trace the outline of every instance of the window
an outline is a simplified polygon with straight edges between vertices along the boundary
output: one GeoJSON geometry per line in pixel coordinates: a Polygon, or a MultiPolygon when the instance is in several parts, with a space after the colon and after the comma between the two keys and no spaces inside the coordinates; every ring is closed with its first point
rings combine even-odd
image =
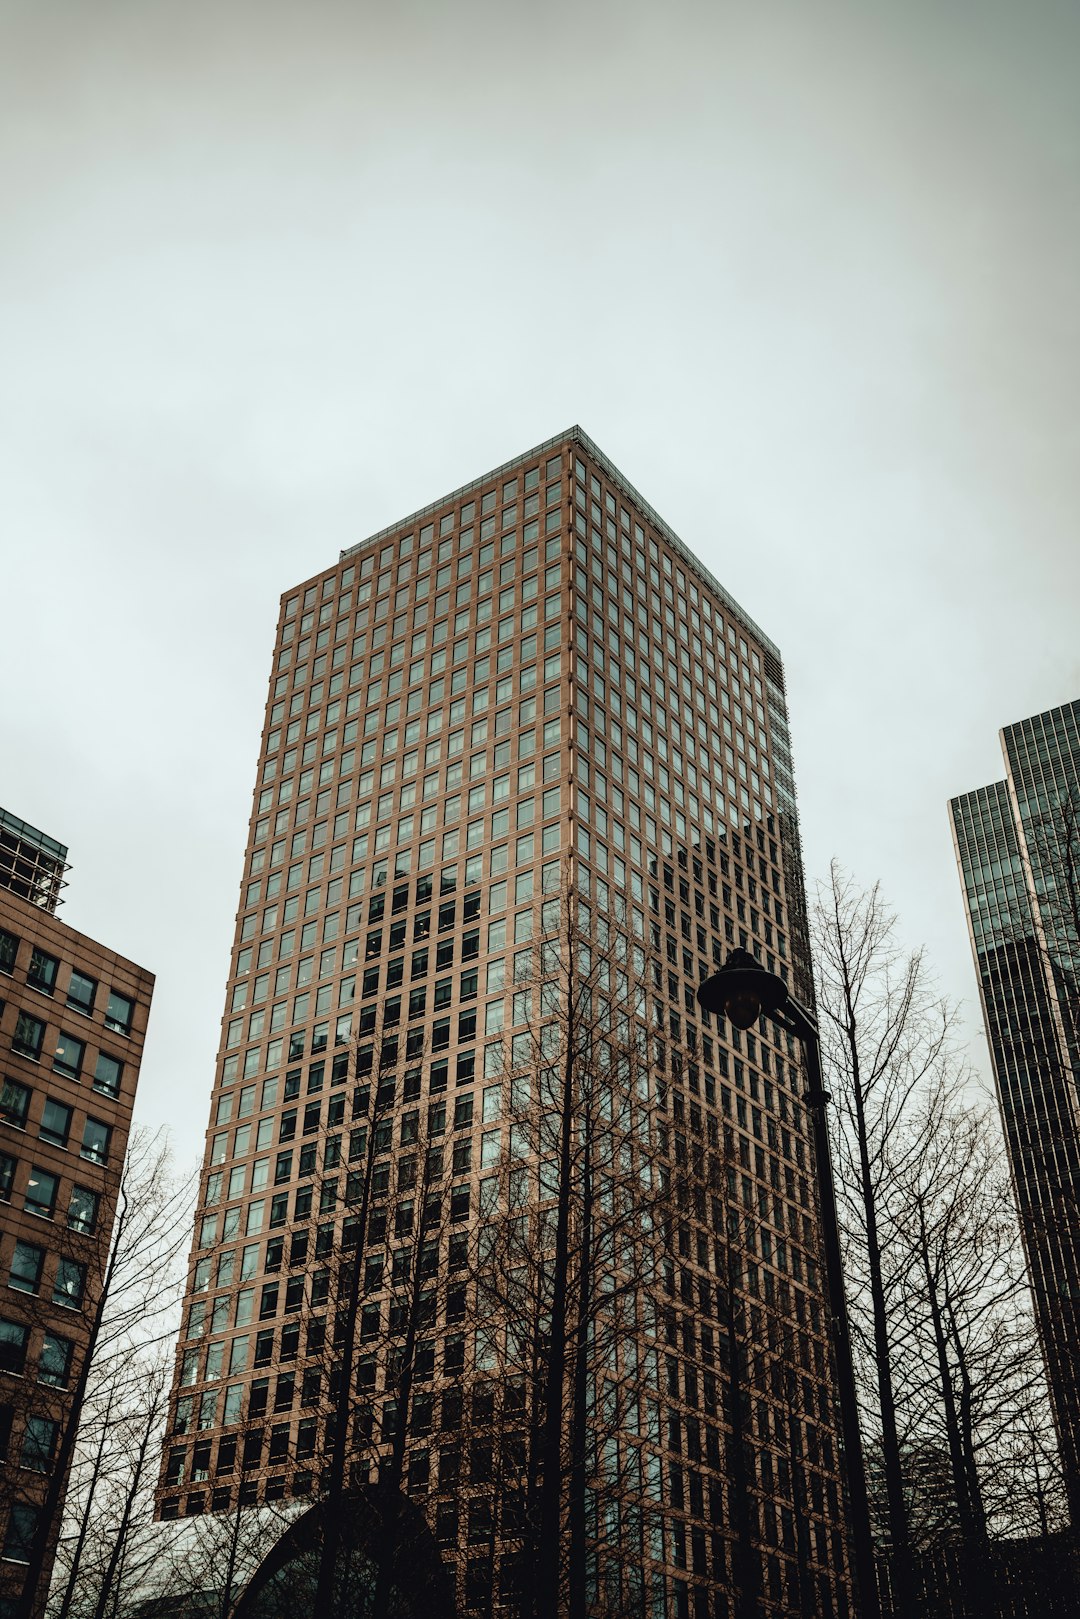
{"type": "Polygon", "coordinates": [[[69,1228],[85,1234],[91,1234],[96,1227],[99,1205],[99,1194],[88,1188],[76,1185],[72,1189],[68,1210],[67,1221],[69,1228]]]}
{"type": "Polygon", "coordinates": [[[0,1201],[10,1202],[18,1159],[6,1153],[0,1153],[0,1201]]]}
{"type": "Polygon", "coordinates": [[[37,1293],[40,1284],[44,1260],[44,1249],[21,1240],[15,1244],[8,1281],[8,1285],[17,1291],[33,1294],[37,1293]]]}
{"type": "Polygon", "coordinates": [[[11,1506],[1,1554],[4,1560],[24,1564],[29,1562],[30,1550],[39,1516],[39,1509],[26,1503],[15,1502],[11,1506]]]}
{"type": "Polygon", "coordinates": [[[46,994],[51,995],[55,986],[59,962],[55,957],[35,947],[32,952],[27,974],[27,982],[34,988],[46,994]]]}
{"type": "Polygon", "coordinates": [[[20,939],[5,930],[0,929],[0,972],[11,974],[14,968],[20,939]]]}
{"type": "Polygon", "coordinates": [[[53,1305],[77,1309],[82,1303],[86,1280],[86,1265],[62,1256],[58,1261],[52,1294],[53,1305]]]}
{"type": "Polygon", "coordinates": [[[0,1371],[17,1375],[23,1373],[29,1336],[29,1329],[26,1325],[0,1317],[0,1371]]]}
{"type": "Polygon", "coordinates": [[[58,1433],[58,1421],[46,1417],[32,1415],[27,1418],[20,1454],[20,1465],[33,1471],[46,1474],[50,1471],[55,1452],[58,1433]]]}
{"type": "Polygon", "coordinates": [[[0,1120],[7,1124],[25,1130],[31,1094],[29,1087],[11,1079],[5,1079],[0,1097],[0,1120]]]}
{"type": "Polygon", "coordinates": [[[58,1146],[66,1146],[70,1130],[72,1115],[72,1108],[49,1097],[45,1102],[39,1132],[41,1139],[58,1146]]]}
{"type": "Polygon", "coordinates": [[[104,1022],[107,1029],[125,1035],[130,1033],[133,1014],[133,1001],[115,990],[110,990],[104,1022]]]}
{"type": "Polygon", "coordinates": [[[68,1385],[71,1369],[74,1346],[72,1340],[47,1330],[44,1335],[38,1366],[38,1381],[49,1386],[62,1388],[68,1385]]]}
{"type": "Polygon", "coordinates": [[[88,1117],[85,1124],[80,1152],[80,1157],[104,1165],[107,1161],[111,1134],[111,1128],[101,1121],[88,1117]]]}
{"type": "Polygon", "coordinates": [[[72,1078],[77,1077],[81,1069],[85,1048],[84,1043],[72,1036],[61,1031],[58,1036],[53,1061],[53,1070],[72,1078]]]}
{"type": "Polygon", "coordinates": [[[20,1011],[12,1043],[12,1047],[16,1052],[33,1060],[39,1059],[44,1038],[45,1026],[43,1022],[27,1013],[20,1011]]]}
{"type": "Polygon", "coordinates": [[[93,1081],[93,1089],[114,1098],[119,1096],[123,1064],[115,1058],[103,1052],[99,1052],[96,1063],[93,1081]]]}
{"type": "Polygon", "coordinates": [[[59,1186],[58,1177],[36,1166],[32,1166],[25,1198],[25,1211],[43,1218],[52,1218],[54,1212],[59,1186]]]}
{"type": "Polygon", "coordinates": [[[67,995],[67,1006],[87,1016],[92,1013],[97,987],[96,981],[77,970],[73,970],[70,977],[67,995]]]}

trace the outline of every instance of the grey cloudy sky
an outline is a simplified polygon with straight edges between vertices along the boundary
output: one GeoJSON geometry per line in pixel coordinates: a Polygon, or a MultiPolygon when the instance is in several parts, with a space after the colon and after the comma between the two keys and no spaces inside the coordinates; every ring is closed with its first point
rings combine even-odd
{"type": "Polygon", "coordinates": [[[998,726],[1080,695],[1080,555],[1075,522],[1080,471],[1080,13],[1073,0],[852,0],[382,3],[260,0],[0,0],[0,800],[70,845],[74,867],[65,918],[159,973],[139,1113],[171,1124],[184,1155],[202,1139],[279,594],[368,533],[578,420],[780,645],[787,670],[808,869],[821,874],[834,852],[867,881],[880,876],[912,942],[928,942],[945,989],[965,998],[976,1051],[979,1014],[945,812],[947,796],[1001,776],[998,726]]]}

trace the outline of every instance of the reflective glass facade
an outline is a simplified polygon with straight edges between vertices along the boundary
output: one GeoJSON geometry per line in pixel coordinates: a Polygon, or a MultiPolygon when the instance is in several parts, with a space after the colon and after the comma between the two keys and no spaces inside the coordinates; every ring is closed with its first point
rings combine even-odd
{"type": "Polygon", "coordinates": [[[1080,939],[1080,703],[1072,703],[1005,728],[1001,734],[1007,779],[951,800],[950,812],[984,1014],[1074,1522],[1080,1512],[1080,1192],[1080,1007],[1076,977],[1080,939]]]}

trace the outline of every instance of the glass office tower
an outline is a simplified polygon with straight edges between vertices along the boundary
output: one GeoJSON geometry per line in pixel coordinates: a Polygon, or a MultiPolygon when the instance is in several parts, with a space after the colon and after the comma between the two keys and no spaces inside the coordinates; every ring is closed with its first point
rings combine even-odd
{"type": "Polygon", "coordinates": [[[1006,727],[1001,733],[1007,779],[951,800],[950,812],[984,1014],[1073,1521],[1080,1521],[1080,1214],[1080,1003],[1076,978],[1080,959],[1080,702],[1074,702],[1006,727]]]}
{"type": "MultiPolygon", "coordinates": [[[[739,944],[811,998],[803,883],[782,667],[777,649],[593,443],[575,427],[362,542],[281,598],[159,1500],[163,1518],[318,1496],[325,1479],[349,1257],[362,1248],[349,1446],[353,1484],[375,1480],[403,1432],[400,1484],[430,1524],[465,1611],[513,1611],[522,1522],[499,1499],[498,1453],[508,1432],[529,1426],[511,1410],[515,1379],[492,1375],[509,1342],[502,1323],[476,1319],[484,1251],[475,1241],[502,1195],[501,1166],[529,1149],[514,1126],[515,1088],[503,1075],[546,1009],[521,991],[552,902],[572,888],[596,943],[617,937],[643,988],[629,1006],[617,972],[603,1014],[639,1036],[649,1061],[639,1089],[667,1183],[681,1188],[653,1285],[639,1287],[631,1336],[589,1396],[590,1423],[617,1412],[588,1451],[589,1611],[724,1615],[740,1582],[756,1585],[764,1613],[848,1611],[837,1432],[803,1088],[791,1039],[771,1023],[745,1035],[709,1020],[696,1005],[696,985],[739,944]],[[393,1292],[414,1261],[425,1277],[411,1331],[393,1292]],[[413,1375],[407,1410],[396,1393],[406,1352],[413,1375]]],[[[543,1173],[525,1199],[545,1199],[543,1173]]]]}

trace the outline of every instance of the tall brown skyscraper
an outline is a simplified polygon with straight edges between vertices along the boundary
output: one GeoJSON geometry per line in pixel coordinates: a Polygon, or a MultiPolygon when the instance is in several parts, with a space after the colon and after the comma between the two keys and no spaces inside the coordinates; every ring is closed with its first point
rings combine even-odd
{"type": "Polygon", "coordinates": [[[67,868],[67,848],[5,811],[0,810],[0,1279],[0,1458],[0,1604],[12,1603],[22,1588],[44,1502],[62,1454],[109,1242],[153,987],[151,974],[64,923],[56,915],[67,868]]]}
{"type": "MultiPolygon", "coordinates": [[[[802,1078],[790,1038],[768,1022],[746,1035],[706,1019],[695,1002],[696,985],[739,944],[811,999],[801,861],[782,667],[775,647],[581,430],[575,427],[344,552],[337,563],[281,598],[158,1509],[165,1518],[318,1494],[325,1480],[335,1381],[350,1340],[341,1280],[361,1243],[349,1428],[354,1481],[390,1468],[430,1524],[465,1611],[512,1611],[529,1502],[501,1500],[500,1444],[515,1430],[519,1498],[546,1407],[528,1412],[509,1362],[523,1327],[486,1313],[484,1229],[501,1207],[542,1246],[557,1175],[519,1122],[538,1093],[519,1075],[567,998],[519,987],[545,975],[543,938],[575,895],[575,974],[597,973],[598,1086],[598,1113],[618,1135],[619,1072],[628,1051],[646,1054],[632,1084],[656,1161],[645,1169],[629,1136],[594,1183],[593,1238],[637,1174],[663,1257],[632,1286],[613,1259],[608,1305],[577,1319],[578,1343],[596,1346],[603,1309],[631,1323],[576,1409],[587,1413],[562,1491],[580,1504],[588,1611],[707,1616],[734,1613],[734,1592],[753,1586],[764,1614],[844,1614],[849,1606],[837,1439],[802,1078]],[[399,1290],[415,1275],[411,1311],[399,1290]]],[[[580,1236],[586,1216],[572,1203],[567,1221],[580,1236]]]]}

